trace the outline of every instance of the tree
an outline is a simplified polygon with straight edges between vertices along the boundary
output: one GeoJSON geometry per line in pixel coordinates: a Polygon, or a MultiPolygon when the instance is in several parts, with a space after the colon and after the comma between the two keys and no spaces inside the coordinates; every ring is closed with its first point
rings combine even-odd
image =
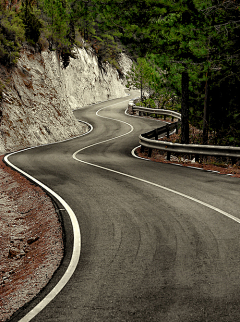
{"type": "Polygon", "coordinates": [[[192,1],[181,1],[176,4],[174,3],[169,4],[168,11],[166,15],[157,21],[159,28],[155,27],[158,39],[157,43],[158,47],[164,52],[162,59],[159,59],[159,64],[168,71],[172,68],[171,64],[179,64],[178,73],[181,73],[181,108],[182,120],[181,143],[189,144],[189,88],[191,79],[189,75],[190,72],[192,78],[196,77],[197,73],[192,71],[196,70],[195,66],[202,63],[205,58],[207,51],[204,45],[205,40],[201,33],[200,25],[203,22],[195,3],[192,1]]]}
{"type": "Polygon", "coordinates": [[[33,43],[31,44],[36,44],[39,38],[40,34],[40,30],[42,26],[42,24],[38,18],[39,13],[36,9],[34,5],[34,1],[32,0],[24,0],[23,2],[22,0],[21,15],[25,28],[25,36],[27,41],[33,43]]]}
{"type": "Polygon", "coordinates": [[[65,45],[69,45],[69,39],[68,41],[67,36],[69,25],[69,4],[67,0],[44,0],[43,3],[43,10],[47,15],[48,17],[48,21],[47,28],[49,32],[48,36],[49,46],[51,50],[55,44],[57,46],[65,45]]]}
{"type": "Polygon", "coordinates": [[[180,63],[182,67],[181,73],[182,79],[182,143],[189,143],[189,137],[188,113],[189,107],[189,78],[188,74],[189,64],[193,62],[195,57],[191,48],[193,39],[196,39],[196,32],[192,30],[199,26],[198,12],[193,2],[184,0],[177,3],[168,1],[160,1],[151,0],[142,2],[135,1],[128,3],[125,1],[112,1],[111,4],[107,1],[107,5],[105,10],[111,10],[114,16],[113,22],[109,22],[111,26],[115,25],[122,34],[121,39],[126,45],[130,39],[138,54],[155,53],[155,54],[164,53],[161,66],[164,70],[174,63],[180,63]],[[122,9],[119,15],[119,7],[122,9]],[[119,18],[117,18],[116,9],[118,13],[119,18]]]}
{"type": "Polygon", "coordinates": [[[239,19],[230,20],[224,9],[237,8],[233,1],[202,1],[194,0],[188,1],[184,0],[176,2],[163,0],[158,1],[152,0],[138,1],[134,0],[130,2],[123,0],[102,0],[98,2],[103,6],[103,14],[106,18],[106,24],[112,29],[114,28],[120,32],[121,36],[119,37],[124,44],[137,55],[144,57],[146,53],[151,53],[158,56],[158,63],[162,70],[167,70],[168,81],[173,89],[178,92],[181,98],[182,126],[182,143],[188,143],[188,118],[190,117],[189,110],[195,110],[188,103],[194,100],[196,93],[202,91],[203,95],[198,95],[197,99],[202,99],[202,111],[205,110],[203,117],[203,122],[205,141],[207,136],[207,130],[209,126],[208,117],[209,85],[210,80],[218,69],[226,65],[226,59],[231,52],[231,41],[226,34],[218,32],[233,22],[236,24],[239,19]],[[176,81],[176,76],[171,73],[174,68],[177,75],[181,75],[181,84],[180,88],[176,81]],[[207,14],[209,12],[218,12],[210,18],[207,14]]]}
{"type": "Polygon", "coordinates": [[[136,63],[134,63],[131,69],[127,74],[127,83],[126,87],[130,89],[135,88],[140,89],[141,102],[143,102],[143,92],[150,87],[151,81],[152,71],[149,65],[145,59],[143,58],[138,58],[136,63]]]}

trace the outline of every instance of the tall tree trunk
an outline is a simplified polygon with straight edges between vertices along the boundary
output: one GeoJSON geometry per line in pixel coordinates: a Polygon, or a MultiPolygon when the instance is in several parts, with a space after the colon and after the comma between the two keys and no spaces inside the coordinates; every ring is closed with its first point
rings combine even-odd
{"type": "MultiPolygon", "coordinates": [[[[208,144],[208,118],[209,114],[208,107],[208,78],[206,78],[205,89],[204,107],[203,127],[203,144],[208,144]]],[[[206,73],[206,76],[208,76],[208,73],[206,73]]]]}
{"type": "Polygon", "coordinates": [[[182,114],[181,121],[181,143],[184,144],[189,144],[189,77],[188,72],[186,69],[183,73],[182,71],[182,90],[181,109],[181,116],[182,114]]]}

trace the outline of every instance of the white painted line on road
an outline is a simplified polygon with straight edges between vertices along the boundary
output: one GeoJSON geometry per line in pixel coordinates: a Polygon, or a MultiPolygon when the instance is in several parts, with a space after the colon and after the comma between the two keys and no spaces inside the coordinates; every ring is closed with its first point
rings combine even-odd
{"type": "MultiPolygon", "coordinates": [[[[55,144],[67,142],[74,139],[84,136],[88,134],[93,131],[93,127],[90,123],[80,120],[76,120],[79,122],[81,122],[89,126],[90,128],[90,130],[82,134],[72,137],[71,138],[60,141],[53,142],[30,147],[16,151],[12,153],[8,154],[8,156],[28,150],[36,148],[50,145],[54,145],[55,144]]],[[[7,161],[7,162],[11,163],[8,161],[7,161]]]]}
{"type": "MultiPolygon", "coordinates": [[[[90,104],[80,107],[77,108],[72,110],[72,111],[76,111],[82,109],[82,108],[86,108],[92,106],[93,106],[107,102],[114,100],[121,99],[121,97],[119,98],[115,98],[109,99],[102,101],[97,102],[92,104],[90,104]]],[[[126,96],[122,97],[123,98],[131,95],[128,93],[127,92],[126,96]]]]}
{"type": "Polygon", "coordinates": [[[84,121],[78,120],[78,121],[88,125],[90,127],[89,131],[78,136],[61,141],[31,147],[20,150],[9,154],[4,157],[5,162],[11,167],[24,175],[46,190],[60,202],[68,213],[73,227],[74,240],[73,245],[73,251],[71,260],[67,269],[61,279],[46,297],[18,322],[28,322],[32,319],[39,313],[52,301],[68,282],[73,274],[78,264],[80,258],[81,248],[81,236],[79,224],[75,214],[70,207],[61,197],[48,187],[41,182],[22,170],[17,167],[8,160],[8,157],[17,153],[43,146],[66,142],[76,138],[78,138],[90,133],[93,129],[93,126],[89,123],[84,121]]]}
{"type": "Polygon", "coordinates": [[[131,152],[132,156],[138,159],[149,161],[152,161],[149,159],[145,159],[147,158],[140,157],[135,154],[136,149],[142,146],[140,145],[138,146],[133,149],[132,150],[131,152]]]}
{"type": "MultiPolygon", "coordinates": [[[[187,199],[195,202],[206,207],[215,211],[239,223],[240,223],[240,219],[218,208],[204,202],[195,198],[182,193],[172,189],[166,187],[147,180],[136,177],[125,173],[121,172],[108,168],[95,164],[91,163],[78,159],[76,155],[82,151],[93,146],[119,138],[132,132],[133,131],[133,127],[131,124],[124,122],[120,120],[110,118],[101,116],[98,113],[103,109],[107,107],[102,107],[104,108],[99,109],[96,114],[101,117],[114,120],[117,121],[127,124],[131,127],[130,131],[122,135],[103,141],[85,147],[77,151],[73,154],[73,159],[74,159],[79,162],[107,171],[123,176],[139,181],[143,183],[149,184],[156,187],[180,196],[187,199]]],[[[111,106],[107,106],[109,107],[113,106],[112,104],[111,106]]]]}
{"type": "MultiPolygon", "coordinates": [[[[131,153],[133,157],[143,160],[147,161],[151,161],[150,159],[144,158],[137,156],[135,152],[138,147],[141,147],[139,146],[138,146],[132,150],[131,153]]],[[[185,167],[190,168],[198,170],[209,171],[207,172],[222,174],[219,171],[209,170],[205,170],[205,169],[192,166],[187,166],[185,167]]],[[[130,115],[127,111],[128,111],[128,107],[125,111],[125,115],[132,117],[140,118],[144,118],[143,117],[134,115],[130,115]]],[[[182,166],[181,164],[171,163],[167,163],[176,166],[182,166]]],[[[155,121],[159,121],[164,122],[170,124],[172,123],[168,122],[167,122],[163,120],[158,120],[152,119],[155,121]]],[[[234,176],[231,174],[223,174],[223,175],[234,176]]],[[[175,129],[171,134],[175,133],[176,131],[175,129]]],[[[164,137],[165,136],[161,136],[160,138],[164,137]]]]}
{"type": "Polygon", "coordinates": [[[131,133],[134,129],[132,125],[126,122],[116,119],[103,116],[99,115],[98,113],[102,110],[106,108],[114,106],[124,102],[128,101],[130,100],[126,100],[121,102],[115,103],[115,104],[100,108],[96,113],[96,115],[102,118],[108,119],[120,122],[125,124],[129,126],[131,130],[126,133],[113,138],[98,142],[90,145],[81,149],[74,153],[77,153],[86,149],[97,145],[100,144],[116,139],[127,135],[131,133]]]}
{"type": "MultiPolygon", "coordinates": [[[[92,133],[93,127],[90,123],[89,123],[85,121],[79,120],[77,121],[85,124],[88,125],[90,129],[89,130],[89,131],[79,136],[83,136],[90,133],[91,131],[92,133]]],[[[79,137],[78,135],[77,137],[79,137]]]]}
{"type": "MultiPolygon", "coordinates": [[[[133,115],[129,114],[128,111],[128,107],[125,111],[125,115],[129,116],[130,117],[140,118],[143,119],[144,117],[143,116],[133,115]]],[[[151,118],[153,119],[148,118],[148,119],[153,120],[157,122],[163,122],[169,124],[173,124],[170,122],[166,122],[168,121],[157,119],[155,119],[151,118]]],[[[176,131],[175,129],[174,131],[176,131]]]]}
{"type": "Polygon", "coordinates": [[[70,217],[73,229],[74,240],[73,245],[73,251],[71,259],[67,269],[64,274],[60,280],[56,285],[39,304],[38,304],[18,322],[28,322],[32,319],[52,301],[55,297],[63,288],[67,283],[73,274],[76,268],[79,261],[81,249],[81,236],[80,229],[77,218],[76,218],[75,214],[68,204],[56,193],[44,184],[25,172],[20,169],[11,163],[8,159],[9,156],[19,152],[14,152],[4,157],[4,159],[10,166],[24,175],[46,190],[60,202],[68,213],[69,217],[70,217]]]}
{"type": "Polygon", "coordinates": [[[14,152],[9,154],[4,157],[4,161],[11,167],[21,173],[28,178],[33,181],[47,191],[59,201],[65,209],[59,209],[62,210],[66,210],[70,218],[72,224],[74,237],[72,258],[71,259],[68,267],[61,279],[46,297],[27,314],[18,322],[28,322],[32,319],[51,302],[56,295],[60,292],[67,283],[73,274],[76,268],[79,261],[81,249],[81,237],[80,228],[75,214],[68,204],[56,193],[48,187],[41,182],[22,170],[17,167],[8,160],[8,157],[17,153],[36,148],[37,147],[49,145],[66,142],[78,137],[81,137],[85,135],[90,133],[93,129],[92,125],[84,121],[78,120],[81,122],[89,126],[91,130],[76,137],[67,139],[62,141],[55,142],[37,146],[31,147],[14,152]]]}
{"type": "Polygon", "coordinates": [[[73,158],[77,161],[91,166],[117,174],[123,176],[148,184],[175,194],[187,199],[188,199],[197,203],[213,210],[220,213],[225,216],[239,223],[240,223],[240,219],[236,217],[235,217],[228,213],[218,208],[204,202],[195,198],[182,193],[166,187],[152,182],[147,180],[136,177],[128,174],[111,169],[101,166],[94,164],[81,160],[76,157],[77,153],[81,151],[80,149],[79,151],[77,151],[73,154],[73,158]]]}
{"type": "MultiPolygon", "coordinates": [[[[233,174],[227,174],[218,172],[220,171],[210,170],[205,170],[207,169],[191,166],[186,166],[184,167],[189,168],[197,170],[205,171],[211,173],[216,173],[221,175],[234,176],[233,174]]],[[[141,147],[141,145],[140,145],[136,147],[131,151],[132,156],[138,159],[140,159],[146,161],[150,161],[155,162],[150,159],[142,157],[139,157],[135,152],[137,148],[141,147]]],[[[179,166],[183,167],[183,165],[182,164],[174,163],[169,163],[171,162],[167,163],[167,164],[175,166],[179,166]]],[[[158,162],[161,163],[163,162],[158,162]]]]}

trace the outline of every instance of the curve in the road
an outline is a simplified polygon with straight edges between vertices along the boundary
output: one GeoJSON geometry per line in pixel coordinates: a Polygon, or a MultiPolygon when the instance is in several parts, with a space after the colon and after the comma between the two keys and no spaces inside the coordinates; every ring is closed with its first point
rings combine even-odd
{"type": "MultiPolygon", "coordinates": [[[[114,173],[123,177],[123,176],[132,179],[141,183],[141,186],[145,185],[149,185],[154,186],[159,189],[161,189],[189,200],[199,204],[203,206],[213,210],[235,221],[236,222],[240,223],[240,219],[233,216],[228,213],[228,208],[224,211],[207,203],[197,199],[190,196],[191,192],[189,193],[185,190],[185,194],[163,186],[160,184],[154,183],[155,179],[147,180],[148,178],[143,179],[137,176],[132,175],[125,173],[125,170],[119,171],[114,170],[109,167],[105,167],[105,163],[103,166],[81,160],[79,154],[80,152],[89,148],[100,144],[106,142],[125,136],[133,131],[133,127],[129,123],[118,120],[115,118],[110,118],[103,116],[98,113],[104,109],[102,108],[97,111],[99,117],[107,118],[112,120],[117,121],[124,123],[130,127],[130,131],[123,134],[107,140],[96,143],[93,143],[94,141],[89,141],[89,144],[81,149],[73,153],[76,149],[74,148],[68,158],[73,154],[74,160],[96,168],[99,168],[101,172],[102,170],[114,173]]],[[[21,322],[30,321],[28,320],[23,320],[22,318],[21,322]]],[[[76,316],[77,315],[73,316],[76,322],[76,316]]],[[[87,278],[87,284],[89,282],[87,278]]],[[[116,105],[115,103],[111,105],[116,105]]],[[[73,282],[74,284],[74,277],[73,282]]],[[[83,231],[84,233],[84,228],[83,231]]],[[[96,142],[96,138],[95,141],[96,142]]]]}
{"type": "MultiPolygon", "coordinates": [[[[34,146],[11,153],[10,153],[4,157],[4,161],[12,168],[20,173],[41,187],[60,202],[67,212],[71,221],[73,230],[74,239],[73,246],[73,250],[71,260],[64,274],[60,280],[55,286],[40,303],[39,303],[18,322],[29,322],[39,313],[52,301],[68,282],[75,270],[78,264],[80,258],[81,248],[81,234],[79,224],[74,212],[64,199],[47,186],[38,180],[14,165],[7,159],[11,156],[18,153],[31,149],[33,149],[39,146],[34,146]]],[[[89,134],[93,130],[93,126],[89,123],[81,120],[77,120],[80,122],[85,124],[89,126],[89,131],[85,133],[78,136],[79,137],[89,134]]],[[[57,142],[46,144],[40,146],[42,146],[60,143],[68,141],[74,139],[72,138],[57,142]]],[[[133,128],[129,123],[123,122],[127,124],[131,127],[131,131],[128,133],[132,132],[133,128]]],[[[123,134],[125,135],[129,133],[123,134]]]]}
{"type": "Polygon", "coordinates": [[[15,166],[8,160],[8,156],[9,156],[18,152],[16,152],[6,156],[4,159],[8,165],[28,178],[33,181],[57,199],[62,205],[66,210],[71,220],[73,231],[74,236],[73,249],[72,257],[68,267],[64,274],[60,280],[57,284],[45,298],[26,315],[18,322],[28,322],[33,318],[49,304],[52,300],[62,289],[67,283],[73,274],[76,268],[79,261],[81,249],[81,236],[79,224],[74,212],[66,202],[61,197],[48,187],[36,179],[20,169],[15,166]]]}
{"type": "MultiPolygon", "coordinates": [[[[146,183],[175,194],[187,199],[188,199],[197,203],[213,210],[239,223],[240,223],[240,219],[220,209],[202,201],[195,198],[187,195],[180,192],[146,180],[121,172],[108,168],[98,165],[84,161],[78,158],[77,157],[76,155],[82,151],[93,146],[107,142],[121,137],[131,133],[133,130],[133,126],[130,124],[126,122],[119,120],[99,115],[99,112],[105,108],[107,107],[103,107],[96,112],[96,115],[100,117],[109,119],[121,122],[126,124],[130,126],[131,130],[126,133],[116,137],[96,143],[85,147],[77,151],[73,154],[73,157],[76,161],[81,162],[88,165],[99,168],[103,170],[115,173],[119,175],[123,176],[146,183]]],[[[119,103],[117,103],[113,105],[117,105],[119,103]]]]}
{"type": "MultiPolygon", "coordinates": [[[[73,158],[76,159],[75,155],[80,152],[88,148],[104,143],[111,141],[116,139],[127,135],[131,133],[133,130],[134,129],[132,125],[126,122],[116,119],[103,116],[99,115],[99,112],[104,109],[107,108],[105,107],[101,108],[96,112],[96,115],[103,118],[120,122],[125,124],[129,126],[130,126],[130,131],[127,132],[121,135],[99,142],[92,144],[81,149],[77,151],[73,154],[73,158]]],[[[113,106],[124,102],[117,103],[110,106],[108,106],[108,107],[112,107],[113,106]]],[[[126,101],[128,101],[127,99],[126,101]]]]}
{"type": "MultiPolygon", "coordinates": [[[[28,322],[31,320],[49,304],[63,288],[68,282],[75,270],[79,261],[81,250],[81,234],[79,224],[74,212],[64,199],[47,186],[38,180],[14,165],[7,159],[12,155],[31,149],[36,147],[31,147],[29,148],[20,150],[9,154],[4,157],[4,161],[12,168],[20,173],[41,187],[60,202],[67,212],[71,221],[72,225],[74,238],[73,245],[73,250],[71,260],[64,274],[60,280],[47,296],[27,314],[18,322],[28,322]]],[[[77,137],[80,137],[90,133],[93,129],[92,125],[84,121],[78,120],[81,122],[89,126],[89,131],[77,137]]],[[[59,142],[55,142],[46,145],[49,145],[59,143],[59,142]]],[[[60,142],[70,141],[72,139],[68,139],[60,142]]]]}

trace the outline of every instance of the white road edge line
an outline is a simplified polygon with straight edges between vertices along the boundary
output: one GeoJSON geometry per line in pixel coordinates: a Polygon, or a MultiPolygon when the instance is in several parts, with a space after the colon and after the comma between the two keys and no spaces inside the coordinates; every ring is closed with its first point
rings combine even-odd
{"type": "MultiPolygon", "coordinates": [[[[134,158],[140,159],[146,161],[152,161],[151,159],[147,159],[147,158],[140,157],[135,153],[136,149],[137,149],[142,146],[140,145],[132,149],[131,153],[134,158]]],[[[200,168],[192,166],[186,166],[186,168],[192,168],[190,169],[205,171],[210,173],[214,173],[221,174],[219,171],[209,170],[205,170],[204,168],[200,168]]],[[[178,166],[183,167],[183,165],[182,164],[172,163],[167,163],[174,166],[178,166]]],[[[231,174],[223,174],[221,175],[234,176],[231,174]]]]}
{"type": "MultiPolygon", "coordinates": [[[[18,322],[28,322],[31,320],[47,306],[56,296],[63,288],[66,285],[73,274],[76,268],[80,258],[81,248],[81,234],[79,224],[75,214],[68,204],[61,197],[48,187],[41,182],[22,170],[17,167],[11,163],[8,159],[10,156],[27,150],[32,149],[39,147],[44,146],[66,142],[76,138],[78,138],[88,134],[93,131],[93,126],[89,123],[81,120],[77,120],[89,126],[90,130],[87,132],[82,134],[75,137],[64,140],[41,145],[31,147],[16,151],[5,156],[4,155],[4,160],[8,165],[33,181],[37,184],[42,187],[57,199],[61,203],[68,213],[69,216],[72,223],[73,229],[74,238],[73,249],[72,257],[68,267],[61,279],[45,298],[39,303],[18,322]]],[[[123,102],[117,103],[112,105],[115,105],[123,102]]],[[[130,94],[126,95],[130,97],[130,94]]],[[[108,100],[103,102],[110,101],[108,100]]]]}
{"type": "Polygon", "coordinates": [[[142,146],[140,145],[132,149],[131,153],[134,158],[140,159],[146,161],[152,161],[149,159],[145,159],[147,158],[140,157],[135,154],[135,150],[140,147],[142,146]]]}
{"type": "MultiPolygon", "coordinates": [[[[125,115],[129,116],[130,117],[140,118],[143,119],[143,117],[136,115],[132,115],[128,113],[128,107],[125,111],[125,115]]],[[[167,124],[173,124],[170,122],[168,122],[164,120],[156,119],[151,119],[157,122],[163,122],[167,124]]],[[[172,131],[174,132],[177,130],[172,131]]],[[[151,120],[150,117],[149,119],[151,120]]]]}
{"type": "Polygon", "coordinates": [[[38,147],[43,146],[66,142],[75,138],[83,136],[90,133],[93,129],[92,125],[84,121],[79,121],[86,124],[90,127],[89,131],[76,137],[65,140],[58,142],[54,142],[49,144],[41,145],[20,150],[9,154],[4,157],[4,161],[11,167],[21,173],[25,176],[33,181],[41,187],[47,191],[59,201],[63,206],[67,212],[70,218],[72,224],[73,230],[74,239],[73,246],[73,251],[71,259],[68,267],[61,279],[45,298],[23,317],[19,322],[28,322],[32,319],[50,303],[63,288],[66,285],[73,274],[76,268],[80,258],[81,248],[81,234],[79,224],[74,212],[66,202],[56,193],[51,189],[38,180],[14,165],[8,160],[8,157],[17,153],[38,147]]]}
{"type": "Polygon", "coordinates": [[[103,116],[99,115],[98,113],[102,110],[106,108],[114,106],[124,102],[128,101],[130,100],[126,100],[121,102],[120,102],[107,106],[100,108],[96,113],[96,115],[102,118],[104,118],[120,122],[125,124],[129,126],[130,126],[130,131],[126,133],[113,138],[98,142],[90,145],[81,149],[74,153],[74,154],[84,150],[91,147],[96,146],[96,145],[111,141],[112,140],[125,136],[131,133],[134,129],[132,125],[126,122],[116,119],[103,116]]]}
{"type": "MultiPolygon", "coordinates": [[[[58,294],[67,283],[73,274],[76,268],[79,261],[81,249],[81,237],[80,228],[76,217],[73,211],[67,203],[56,193],[48,187],[36,179],[20,169],[13,165],[8,159],[9,155],[3,157],[7,163],[13,168],[32,180],[37,184],[42,187],[58,200],[63,206],[66,210],[71,220],[73,231],[74,238],[73,249],[72,257],[68,267],[64,274],[60,280],[52,290],[47,294],[48,295],[18,322],[28,322],[33,318],[51,302],[54,297],[58,294]]],[[[17,153],[17,152],[9,154],[11,155],[17,153]]]]}
{"type": "Polygon", "coordinates": [[[240,219],[231,215],[228,213],[218,208],[204,202],[195,198],[182,193],[174,190],[155,183],[151,182],[147,180],[136,177],[128,174],[111,169],[101,166],[84,161],[77,158],[76,154],[83,150],[78,150],[80,151],[76,151],[73,155],[73,158],[77,161],[94,167],[121,175],[142,182],[159,188],[175,194],[185,198],[193,201],[206,207],[216,211],[225,216],[239,223],[240,223],[240,219]]]}
{"type": "MultiPolygon", "coordinates": [[[[152,160],[148,159],[137,156],[135,152],[137,148],[141,147],[141,145],[138,146],[132,149],[131,153],[133,157],[146,161],[150,161],[152,160]]],[[[195,169],[197,170],[201,170],[213,173],[217,173],[220,174],[220,172],[219,171],[209,170],[205,170],[202,168],[200,168],[192,166],[187,166],[185,167],[195,169]]],[[[125,111],[125,115],[133,117],[139,117],[137,116],[131,115],[127,113],[127,108],[125,111]]],[[[171,163],[167,163],[175,166],[182,166],[181,164],[171,163]]],[[[223,175],[234,176],[231,174],[225,174],[223,175]]],[[[177,130],[172,131],[174,132],[177,130]]],[[[169,124],[171,124],[170,122],[169,124]]]]}
{"type": "MultiPolygon", "coordinates": [[[[107,117],[101,116],[98,113],[106,107],[104,107],[100,109],[95,113],[100,117],[110,119],[124,123],[130,126],[131,130],[128,132],[122,135],[103,141],[85,147],[75,152],[72,156],[76,161],[92,166],[97,168],[117,174],[123,176],[154,186],[166,191],[173,193],[187,199],[195,202],[206,207],[215,211],[235,221],[236,222],[240,223],[240,219],[218,208],[204,202],[195,198],[174,190],[155,183],[121,172],[108,168],[91,163],[81,160],[76,157],[77,154],[82,151],[93,146],[113,140],[121,137],[131,133],[134,129],[132,125],[126,122],[119,120],[107,117]]],[[[111,105],[107,107],[110,107],[114,105],[111,105]]]]}

